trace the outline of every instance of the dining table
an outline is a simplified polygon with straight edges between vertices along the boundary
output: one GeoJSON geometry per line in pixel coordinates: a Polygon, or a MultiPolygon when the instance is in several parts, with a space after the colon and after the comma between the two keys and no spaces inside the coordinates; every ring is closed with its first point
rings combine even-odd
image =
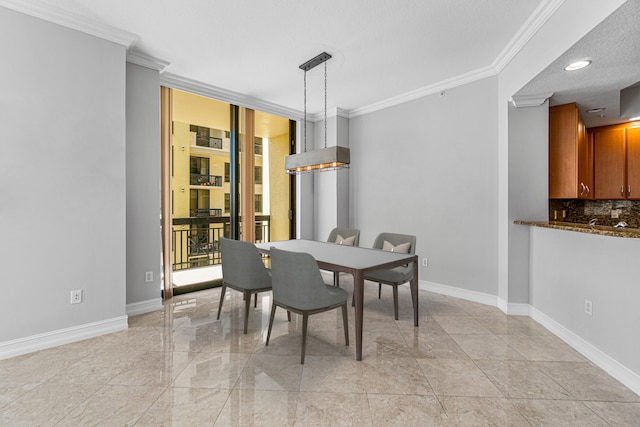
{"type": "Polygon", "coordinates": [[[413,276],[409,283],[411,292],[414,318],[414,326],[418,327],[418,257],[414,254],[401,253],[375,249],[302,239],[294,239],[281,241],[257,243],[256,247],[261,254],[268,255],[272,247],[287,251],[308,253],[314,257],[320,269],[335,272],[342,272],[352,274],[354,283],[355,327],[356,349],[356,360],[362,361],[363,313],[363,302],[365,274],[377,270],[388,269],[413,263],[413,276]]]}

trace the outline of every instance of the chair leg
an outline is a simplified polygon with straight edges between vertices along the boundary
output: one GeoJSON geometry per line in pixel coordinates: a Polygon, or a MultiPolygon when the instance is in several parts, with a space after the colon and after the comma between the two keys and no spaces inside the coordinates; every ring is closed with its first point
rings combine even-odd
{"type": "Polygon", "coordinates": [[[254,301],[254,308],[258,307],[257,306],[257,298],[258,294],[257,292],[253,295],[255,295],[254,298],[255,298],[254,301]]]}
{"type": "Polygon", "coordinates": [[[275,315],[276,310],[276,306],[275,303],[272,303],[272,307],[270,316],[268,330],[268,334],[266,340],[266,346],[268,346],[271,333],[272,329],[273,322],[275,315]]]}
{"type": "Polygon", "coordinates": [[[251,293],[247,292],[245,292],[245,303],[244,324],[244,334],[247,334],[248,328],[248,320],[250,307],[251,299],[251,293]]]}
{"type": "Polygon", "coordinates": [[[334,286],[339,287],[340,287],[339,280],[340,282],[340,273],[338,272],[334,272],[334,286]]]}
{"type": "Polygon", "coordinates": [[[381,299],[381,283],[379,283],[379,299],[381,299]]]}
{"type": "Polygon", "coordinates": [[[217,320],[221,319],[220,318],[221,309],[222,307],[226,289],[226,285],[223,283],[222,285],[218,311],[217,316],[217,320]]]}
{"type": "Polygon", "coordinates": [[[287,311],[287,314],[288,322],[291,322],[291,312],[289,311],[287,311]]]}
{"type": "Polygon", "coordinates": [[[305,312],[303,315],[303,330],[302,339],[301,360],[301,364],[304,364],[305,355],[306,347],[307,329],[308,323],[308,318],[309,314],[305,312]]]}
{"type": "Polygon", "coordinates": [[[348,322],[347,311],[348,311],[347,307],[347,303],[346,300],[342,308],[343,324],[345,336],[345,346],[349,346],[348,322]]]}
{"type": "Polygon", "coordinates": [[[397,285],[393,285],[393,292],[394,308],[395,320],[398,320],[398,287],[397,285]]]}

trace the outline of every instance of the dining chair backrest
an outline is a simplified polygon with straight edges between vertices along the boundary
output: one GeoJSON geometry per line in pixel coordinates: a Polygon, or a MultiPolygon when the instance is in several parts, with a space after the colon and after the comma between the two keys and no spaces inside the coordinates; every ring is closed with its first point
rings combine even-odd
{"type": "Polygon", "coordinates": [[[403,234],[393,233],[384,232],[379,234],[374,241],[373,248],[379,249],[383,249],[385,240],[391,244],[391,245],[396,246],[404,244],[408,242],[410,245],[408,251],[405,253],[415,254],[416,246],[416,236],[403,234]]]}
{"type": "Polygon", "coordinates": [[[277,306],[302,316],[302,331],[301,364],[304,364],[306,348],[306,342],[308,326],[308,319],[310,315],[342,307],[343,324],[345,337],[345,345],[349,346],[348,321],[348,311],[347,304],[348,294],[345,290],[331,286],[325,284],[316,261],[313,256],[307,253],[285,251],[271,247],[270,251],[272,271],[272,288],[273,298],[268,330],[265,345],[268,347],[277,306]]]}
{"type": "MultiPolygon", "coordinates": [[[[378,282],[378,297],[381,298],[381,292],[382,284],[390,285],[393,287],[394,315],[395,319],[398,320],[398,286],[411,280],[414,275],[414,262],[408,264],[389,269],[371,271],[365,274],[365,279],[378,282]]],[[[415,255],[416,249],[416,237],[412,235],[385,232],[378,235],[374,241],[373,248],[415,255]]]]}
{"type": "Polygon", "coordinates": [[[267,270],[257,249],[254,244],[242,241],[228,239],[221,237],[219,238],[222,261],[223,280],[227,283],[239,287],[249,289],[257,289],[269,287],[272,280],[268,270],[267,270]]]}
{"type": "Polygon", "coordinates": [[[348,239],[354,236],[354,239],[351,245],[354,246],[359,246],[360,230],[356,229],[346,228],[334,228],[330,233],[327,242],[334,243],[341,243],[337,241],[339,235],[343,239],[348,239]]]}
{"type": "Polygon", "coordinates": [[[326,306],[329,301],[329,295],[315,258],[308,253],[284,251],[272,247],[270,250],[271,262],[273,299],[281,304],[291,307],[307,310],[326,306]]]}

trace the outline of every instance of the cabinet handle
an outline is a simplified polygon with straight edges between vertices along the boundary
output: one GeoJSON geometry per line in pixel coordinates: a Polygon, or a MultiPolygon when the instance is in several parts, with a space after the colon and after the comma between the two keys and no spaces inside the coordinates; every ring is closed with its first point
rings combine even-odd
{"type": "Polygon", "coordinates": [[[587,197],[590,193],[590,189],[589,186],[585,186],[586,188],[586,195],[587,197]]]}
{"type": "Polygon", "coordinates": [[[581,181],[580,185],[581,187],[580,196],[584,196],[585,190],[585,186],[581,181]]]}
{"type": "Polygon", "coordinates": [[[631,195],[631,188],[629,184],[628,189],[628,197],[632,196],[631,195]]]}
{"type": "Polygon", "coordinates": [[[625,187],[621,186],[621,196],[624,196],[624,188],[625,187]]]}

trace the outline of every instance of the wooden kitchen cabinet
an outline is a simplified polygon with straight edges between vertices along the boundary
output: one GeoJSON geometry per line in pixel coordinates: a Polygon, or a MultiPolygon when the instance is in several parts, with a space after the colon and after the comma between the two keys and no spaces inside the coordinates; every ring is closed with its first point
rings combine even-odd
{"type": "Polygon", "coordinates": [[[604,200],[627,199],[640,199],[640,128],[632,128],[625,125],[616,125],[593,129],[589,131],[594,147],[594,195],[596,199],[604,200]]]}
{"type": "Polygon", "coordinates": [[[586,128],[579,114],[575,103],[549,107],[549,199],[593,199],[592,189],[593,177],[593,156],[591,140],[587,136],[586,128]]]}
{"type": "Polygon", "coordinates": [[[625,129],[615,128],[613,129],[600,130],[592,133],[594,145],[594,180],[595,184],[594,195],[596,199],[618,199],[625,198],[625,165],[626,161],[625,146],[625,129]]]}
{"type": "Polygon", "coordinates": [[[636,127],[634,128],[627,128],[626,132],[627,144],[627,199],[640,199],[640,127],[636,127]]]}

